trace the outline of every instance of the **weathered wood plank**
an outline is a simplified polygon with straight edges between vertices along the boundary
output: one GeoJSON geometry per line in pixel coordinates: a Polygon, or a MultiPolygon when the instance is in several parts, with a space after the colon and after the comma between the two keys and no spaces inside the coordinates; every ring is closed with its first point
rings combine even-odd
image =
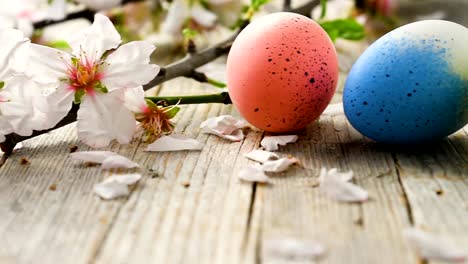
{"type": "MultiPolygon", "coordinates": [[[[0,262],[13,263],[124,263],[143,262],[166,263],[270,263],[275,261],[261,253],[263,242],[270,237],[284,235],[321,241],[329,248],[324,263],[401,263],[418,263],[417,259],[402,238],[401,229],[414,225],[446,235],[466,248],[468,233],[467,180],[468,126],[447,140],[427,148],[404,150],[376,144],[365,138],[352,128],[343,115],[325,115],[301,133],[299,141],[281,149],[282,156],[290,154],[301,160],[301,165],[274,177],[274,185],[254,185],[237,182],[236,173],[249,162],[241,155],[258,147],[263,133],[250,131],[245,142],[232,143],[200,132],[199,125],[206,118],[224,114],[236,114],[232,107],[217,105],[184,106],[178,118],[176,131],[198,138],[206,144],[202,152],[147,153],[143,151],[147,144],[138,142],[125,146],[112,145],[111,149],[140,163],[144,168],[144,177],[128,198],[114,201],[102,201],[91,192],[92,186],[107,176],[97,167],[88,167],[72,162],[68,157],[69,145],[77,145],[81,151],[88,149],[77,141],[72,125],[26,142],[0,169],[0,262]],[[373,200],[364,204],[341,204],[328,200],[317,188],[317,177],[321,167],[336,167],[343,171],[354,170],[356,178],[355,182],[368,190],[373,200]],[[19,165],[23,155],[30,161],[31,165],[19,165]]],[[[201,89],[190,80],[178,80],[164,85],[161,94],[202,93],[201,89]]]]}
{"type": "MultiPolygon", "coordinates": [[[[233,143],[216,137],[200,133],[199,124],[207,118],[223,114],[233,114],[232,107],[217,105],[185,106],[177,121],[176,132],[193,136],[205,143],[204,149],[200,152],[156,153],[151,154],[138,152],[135,160],[154,170],[160,176],[155,179],[145,179],[143,183],[144,188],[139,189],[132,195],[131,203],[127,203],[119,213],[97,259],[98,263],[115,262],[119,263],[140,262],[167,263],[185,263],[189,261],[200,263],[245,263],[254,262],[242,255],[248,222],[252,189],[252,185],[239,183],[235,173],[248,162],[239,155],[257,146],[262,133],[251,131],[245,141],[233,143]]],[[[162,94],[200,93],[191,80],[180,80],[176,83],[169,82],[162,90],[162,94]]]]}
{"type": "MultiPolygon", "coordinates": [[[[302,166],[275,177],[275,184],[271,187],[259,187],[259,193],[263,193],[263,201],[262,234],[262,240],[281,235],[321,241],[329,250],[324,262],[329,263],[362,263],[410,263],[414,258],[402,239],[401,229],[410,225],[409,219],[404,202],[401,198],[403,194],[391,155],[363,138],[349,127],[342,116],[323,116],[319,122],[308,128],[307,134],[301,136],[298,143],[283,148],[281,153],[294,155],[302,161],[302,166]],[[320,167],[336,167],[343,171],[354,170],[356,183],[369,190],[372,200],[364,204],[342,204],[329,200],[316,187],[320,167]]],[[[262,261],[275,263],[269,256],[262,256],[262,261]]]]}

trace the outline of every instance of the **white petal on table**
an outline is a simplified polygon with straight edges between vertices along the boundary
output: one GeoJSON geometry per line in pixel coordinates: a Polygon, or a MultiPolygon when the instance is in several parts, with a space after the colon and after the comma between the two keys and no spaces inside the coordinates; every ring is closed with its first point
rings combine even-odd
{"type": "Polygon", "coordinates": [[[188,137],[184,135],[180,135],[174,134],[175,135],[164,136],[160,138],[148,146],[145,151],[150,151],[159,152],[170,151],[193,150],[201,150],[204,144],[195,139],[188,137]]]}
{"type": "Polygon", "coordinates": [[[409,228],[404,230],[403,234],[406,239],[412,248],[422,257],[429,260],[437,260],[449,262],[464,262],[467,255],[459,248],[445,241],[445,239],[428,233],[416,228],[409,228]]]}
{"type": "Polygon", "coordinates": [[[299,161],[295,158],[281,158],[281,159],[270,161],[265,162],[262,166],[262,170],[268,172],[282,172],[286,170],[293,164],[297,163],[299,161]]]}
{"type": "Polygon", "coordinates": [[[248,125],[245,121],[237,119],[230,115],[224,115],[216,117],[210,118],[201,123],[200,127],[203,132],[216,135],[223,138],[233,141],[240,141],[245,138],[242,129],[248,125]]]}
{"type": "Polygon", "coordinates": [[[126,196],[128,196],[130,192],[128,186],[125,184],[120,183],[116,182],[108,182],[106,183],[101,183],[95,184],[93,189],[96,194],[102,198],[106,200],[108,200],[126,196]]]}
{"type": "Polygon", "coordinates": [[[315,241],[307,240],[299,240],[294,238],[288,237],[278,237],[264,240],[262,251],[263,257],[267,259],[272,258],[278,260],[287,260],[306,261],[310,261],[315,260],[324,255],[325,251],[325,247],[320,243],[315,241]]]}
{"type": "Polygon", "coordinates": [[[336,104],[331,104],[327,106],[327,107],[322,114],[323,115],[335,116],[338,115],[344,115],[344,112],[343,103],[334,103],[336,104]]]}
{"type": "Polygon", "coordinates": [[[109,157],[118,155],[117,153],[110,151],[81,151],[79,152],[75,152],[70,154],[71,158],[74,160],[80,160],[85,162],[100,163],[101,163],[109,157]]]}
{"type": "Polygon", "coordinates": [[[101,168],[104,169],[110,169],[125,168],[129,169],[134,168],[138,168],[141,166],[140,165],[123,156],[118,155],[114,155],[105,159],[102,163],[101,168]]]}
{"type": "Polygon", "coordinates": [[[362,188],[352,183],[348,182],[349,176],[344,176],[339,173],[335,170],[328,171],[326,168],[322,168],[321,173],[319,179],[320,184],[319,188],[331,199],[342,202],[363,202],[368,200],[368,192],[362,188]]]}
{"type": "Polygon", "coordinates": [[[263,138],[260,145],[268,151],[273,151],[278,150],[279,145],[283,146],[289,143],[293,143],[297,141],[298,137],[297,135],[285,135],[281,136],[267,136],[263,138]]]}
{"type": "Polygon", "coordinates": [[[141,174],[137,173],[132,173],[128,174],[120,175],[115,175],[107,178],[100,183],[94,185],[94,191],[97,195],[106,200],[111,199],[127,196],[130,194],[129,185],[132,185],[138,182],[142,178],[141,174]]]}
{"type": "Polygon", "coordinates": [[[255,182],[268,183],[270,182],[270,178],[265,174],[260,165],[256,164],[255,165],[251,165],[244,168],[239,172],[238,178],[243,181],[250,182],[255,182]]]}
{"type": "Polygon", "coordinates": [[[279,159],[279,157],[276,153],[262,150],[254,150],[246,154],[244,154],[244,157],[248,158],[248,159],[262,163],[266,163],[265,162],[279,159]]]}

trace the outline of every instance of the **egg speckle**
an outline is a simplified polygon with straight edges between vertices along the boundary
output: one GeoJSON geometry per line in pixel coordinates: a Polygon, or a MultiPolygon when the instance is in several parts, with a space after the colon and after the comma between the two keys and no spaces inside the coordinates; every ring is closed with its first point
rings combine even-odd
{"type": "Polygon", "coordinates": [[[307,17],[291,13],[281,12],[264,16],[256,20],[244,29],[236,39],[233,44],[228,57],[227,66],[227,80],[229,93],[234,105],[245,119],[258,128],[272,132],[285,132],[297,130],[303,128],[318,117],[324,110],[334,94],[338,76],[338,65],[334,46],[327,34],[317,23],[307,17]]]}
{"type": "Polygon", "coordinates": [[[412,143],[421,143],[443,138],[463,127],[468,121],[468,56],[465,50],[468,42],[468,29],[460,25],[446,21],[429,20],[414,23],[401,27],[387,34],[375,42],[365,51],[352,68],[347,79],[343,95],[345,113],[352,126],[366,136],[380,142],[401,144],[412,143]]]}

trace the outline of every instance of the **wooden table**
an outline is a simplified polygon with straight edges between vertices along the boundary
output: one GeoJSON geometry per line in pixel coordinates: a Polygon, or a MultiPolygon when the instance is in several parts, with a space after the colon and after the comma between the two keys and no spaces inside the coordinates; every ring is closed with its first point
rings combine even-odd
{"type": "MultiPolygon", "coordinates": [[[[203,150],[166,153],[149,153],[143,151],[147,144],[137,141],[129,145],[112,145],[109,149],[128,157],[142,165],[144,176],[128,198],[109,201],[100,200],[92,191],[93,186],[109,175],[97,166],[88,166],[72,161],[69,156],[70,147],[76,145],[80,151],[89,150],[86,146],[78,142],[72,125],[25,142],[23,148],[16,151],[0,168],[0,263],[270,263],[275,261],[261,252],[263,243],[269,237],[283,236],[320,241],[327,246],[327,254],[320,262],[327,263],[421,263],[402,237],[402,229],[414,226],[448,237],[462,248],[468,249],[468,126],[441,142],[429,146],[398,149],[378,144],[364,138],[348,124],[343,114],[324,115],[300,134],[298,142],[281,148],[279,153],[284,156],[291,155],[299,159],[301,164],[275,176],[271,185],[240,183],[236,177],[239,170],[252,162],[244,158],[243,154],[258,147],[264,133],[251,130],[243,142],[234,143],[200,132],[199,124],[208,118],[224,114],[236,114],[231,106],[213,105],[184,106],[177,119],[176,131],[196,138],[205,143],[203,150]],[[371,196],[371,201],[361,204],[343,204],[328,199],[317,189],[317,177],[321,167],[338,168],[343,171],[354,170],[355,183],[367,189],[371,196]]],[[[169,95],[208,92],[191,80],[176,80],[165,84],[158,89],[159,94],[169,95]]],[[[339,93],[334,100],[339,101],[339,93]]]]}

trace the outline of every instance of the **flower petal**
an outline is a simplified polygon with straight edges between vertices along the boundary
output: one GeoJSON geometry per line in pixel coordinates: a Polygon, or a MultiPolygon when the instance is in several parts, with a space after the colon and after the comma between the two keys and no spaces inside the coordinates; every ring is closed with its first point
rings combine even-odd
{"type": "Polygon", "coordinates": [[[422,257],[429,260],[436,260],[450,262],[458,262],[460,263],[465,261],[467,253],[445,241],[445,239],[436,236],[423,231],[416,228],[409,228],[404,230],[403,234],[406,239],[412,248],[422,257]]]}
{"type": "Polygon", "coordinates": [[[1,144],[4,140],[5,142],[5,135],[7,135],[13,132],[13,129],[11,125],[8,121],[7,119],[2,116],[0,116],[0,142],[1,144]]]}
{"type": "Polygon", "coordinates": [[[102,163],[101,168],[104,169],[109,169],[126,168],[130,169],[131,168],[136,168],[140,167],[140,165],[123,156],[119,155],[114,155],[105,159],[102,163]]]}
{"type": "Polygon", "coordinates": [[[122,183],[114,182],[104,182],[106,183],[101,183],[95,184],[93,189],[96,194],[102,198],[106,200],[114,199],[116,198],[128,196],[130,192],[128,185],[122,183]]]}
{"type": "Polygon", "coordinates": [[[96,62],[101,59],[104,53],[109,50],[116,49],[121,42],[121,37],[108,17],[98,13],[95,15],[93,24],[88,28],[81,32],[69,43],[72,48],[74,56],[79,57],[84,53],[87,59],[91,62],[96,62]]]}
{"type": "Polygon", "coordinates": [[[299,161],[295,158],[281,158],[281,159],[270,161],[265,162],[262,166],[263,171],[270,172],[282,172],[286,170],[293,164],[297,163],[299,161]]]}
{"type": "Polygon", "coordinates": [[[59,80],[67,78],[67,65],[71,63],[71,59],[70,55],[62,51],[44,46],[36,44],[31,44],[29,56],[30,60],[28,69],[27,74],[33,77],[35,81],[43,83],[57,83],[58,85],[59,80]]]}
{"type": "Polygon", "coordinates": [[[344,115],[344,112],[343,103],[337,103],[335,104],[331,104],[327,106],[327,107],[322,114],[323,115],[328,115],[333,116],[340,115],[344,115]]]}
{"type": "Polygon", "coordinates": [[[310,261],[315,260],[324,255],[325,251],[325,247],[321,243],[314,241],[299,240],[294,238],[288,237],[278,237],[264,240],[262,251],[263,257],[268,259],[270,258],[278,260],[310,261]]]}
{"type": "Polygon", "coordinates": [[[14,76],[5,81],[5,86],[0,91],[0,95],[7,101],[0,103],[0,113],[7,119],[14,131],[16,133],[23,136],[28,136],[32,134],[33,130],[40,130],[48,128],[44,126],[45,124],[46,118],[45,114],[39,111],[36,107],[40,99],[44,100],[38,87],[35,82],[25,76],[14,76]]]}
{"type": "Polygon", "coordinates": [[[146,84],[156,77],[160,69],[158,65],[150,64],[150,57],[155,48],[155,46],[148,42],[144,41],[134,41],[121,46],[107,57],[103,71],[104,77],[102,81],[106,87],[110,90],[121,88],[131,88],[146,84]]]}
{"type": "Polygon", "coordinates": [[[203,132],[216,135],[223,138],[233,141],[240,141],[245,138],[242,129],[247,126],[246,122],[233,117],[229,115],[223,115],[216,117],[210,118],[201,123],[200,127],[203,132]]]}
{"type": "Polygon", "coordinates": [[[163,136],[148,146],[145,151],[152,151],[157,152],[170,151],[193,150],[201,150],[203,147],[203,143],[199,142],[199,141],[183,135],[171,135],[167,136],[163,136]]]}
{"type": "Polygon", "coordinates": [[[44,124],[45,128],[50,128],[54,126],[68,114],[73,105],[74,95],[75,92],[67,87],[66,83],[60,83],[58,88],[53,92],[46,97],[47,104],[42,107],[47,116],[46,124],[44,124]]]}
{"type": "Polygon", "coordinates": [[[139,173],[125,173],[127,174],[122,174],[114,175],[105,179],[103,182],[104,183],[109,183],[114,182],[123,184],[128,185],[132,185],[137,183],[142,177],[143,176],[139,173]]]}
{"type": "Polygon", "coordinates": [[[204,8],[200,5],[197,4],[192,7],[191,14],[192,18],[200,25],[206,28],[209,28],[214,26],[217,20],[217,15],[204,8]]]}
{"type": "Polygon", "coordinates": [[[118,154],[114,152],[110,151],[81,151],[79,152],[75,152],[70,154],[71,158],[74,160],[80,160],[86,162],[98,163],[102,163],[107,159],[110,157],[117,156],[118,154]]]}
{"type": "Polygon", "coordinates": [[[183,26],[186,20],[189,15],[188,5],[187,5],[185,0],[174,0],[171,4],[168,11],[165,19],[161,25],[161,32],[173,34],[180,34],[183,26]]]}
{"type": "Polygon", "coordinates": [[[0,28],[0,39],[4,41],[2,41],[2,47],[0,50],[0,79],[3,81],[4,78],[12,73],[12,71],[18,71],[23,69],[12,69],[14,65],[14,59],[17,54],[23,50],[19,49],[23,46],[28,46],[29,42],[24,36],[22,32],[18,30],[9,28],[0,28]]]}
{"type": "Polygon", "coordinates": [[[136,130],[136,122],[132,112],[123,106],[123,93],[118,91],[104,94],[98,93],[92,96],[87,94],[83,99],[78,112],[78,120],[77,124],[78,136],[83,142],[92,147],[98,148],[108,146],[111,140],[115,139],[121,144],[128,144],[131,140],[136,130]]]}
{"type": "Polygon", "coordinates": [[[331,170],[329,172],[326,168],[322,168],[319,179],[320,184],[319,188],[331,199],[342,202],[363,202],[368,200],[368,192],[360,187],[352,183],[345,181],[347,177],[341,175],[335,171],[331,170]]]}
{"type": "Polygon", "coordinates": [[[267,151],[261,150],[254,150],[244,155],[244,157],[248,158],[248,159],[262,163],[266,163],[265,162],[279,159],[279,156],[275,153],[267,151]]]}
{"type": "Polygon", "coordinates": [[[293,143],[297,141],[298,137],[297,135],[286,135],[282,136],[267,136],[263,138],[261,142],[261,146],[265,148],[268,151],[273,151],[278,150],[279,145],[283,146],[289,143],[293,143]]]}
{"type": "Polygon", "coordinates": [[[271,181],[269,177],[265,174],[261,167],[257,164],[252,165],[244,168],[239,172],[238,177],[240,180],[248,182],[255,182],[268,183],[271,181]]]}
{"type": "Polygon", "coordinates": [[[145,100],[145,94],[142,86],[139,86],[135,88],[130,88],[125,90],[125,106],[130,110],[135,113],[141,113],[147,108],[147,104],[145,100]]]}

